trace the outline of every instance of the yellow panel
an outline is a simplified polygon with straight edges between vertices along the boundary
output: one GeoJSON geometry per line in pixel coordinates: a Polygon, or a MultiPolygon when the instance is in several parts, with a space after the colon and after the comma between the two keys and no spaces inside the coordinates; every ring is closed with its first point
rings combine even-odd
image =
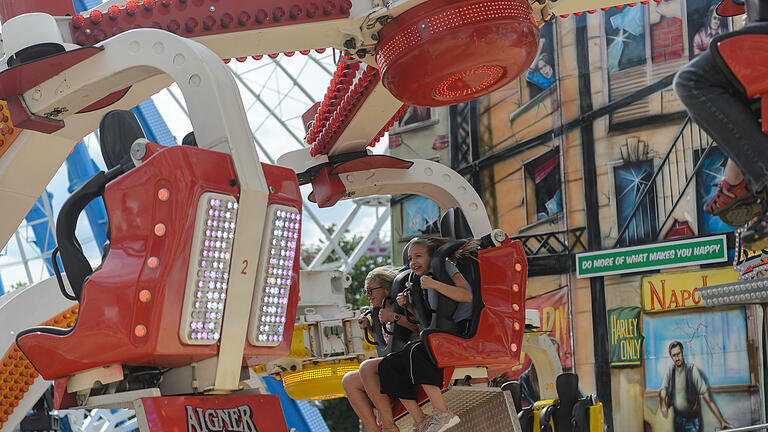
{"type": "Polygon", "coordinates": [[[10,118],[10,116],[6,101],[0,100],[0,157],[4,154],[21,132],[21,128],[14,128],[10,118]]]}
{"type": "MultiPolygon", "coordinates": [[[[534,422],[533,431],[541,431],[540,426],[539,417],[543,409],[547,406],[557,403],[558,399],[554,399],[550,400],[546,400],[540,401],[535,402],[534,406],[533,417],[534,422]]],[[[551,429],[549,430],[554,430],[553,417],[550,420],[551,429]]]]}
{"type": "Polygon", "coordinates": [[[297,325],[294,327],[289,357],[295,357],[302,358],[310,356],[311,354],[306,348],[304,340],[304,331],[309,327],[305,324],[297,325]]]}
{"type": "Polygon", "coordinates": [[[589,407],[590,428],[590,432],[602,432],[604,429],[604,419],[603,406],[601,402],[599,402],[594,405],[589,407]]]}
{"type": "Polygon", "coordinates": [[[698,287],[708,286],[736,282],[739,274],[729,267],[724,269],[709,269],[701,271],[687,272],[669,272],[643,277],[642,282],[642,295],[644,312],[661,312],[676,309],[700,307],[704,306],[698,291],[698,287]]]}
{"type": "Polygon", "coordinates": [[[293,372],[283,372],[281,376],[286,393],[292,398],[296,400],[316,400],[327,399],[345,396],[341,383],[343,376],[350,372],[359,370],[359,362],[355,360],[332,364],[323,364],[308,366],[301,370],[293,372]]]}
{"type": "MultiPolygon", "coordinates": [[[[39,375],[29,361],[14,343],[0,362],[0,428],[6,422],[26,393],[39,375]]],[[[43,323],[42,326],[52,326],[62,328],[68,328],[73,327],[77,318],[79,304],[43,323]]]]}

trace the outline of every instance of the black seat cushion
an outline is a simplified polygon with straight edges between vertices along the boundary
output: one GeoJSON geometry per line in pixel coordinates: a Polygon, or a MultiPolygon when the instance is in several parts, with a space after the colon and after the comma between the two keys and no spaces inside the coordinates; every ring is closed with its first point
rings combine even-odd
{"type": "Polygon", "coordinates": [[[447,210],[440,218],[440,230],[441,236],[452,239],[459,239],[472,238],[474,237],[470,227],[460,207],[454,207],[447,210]]]}
{"type": "Polygon", "coordinates": [[[130,154],[130,149],[135,140],[141,138],[145,138],[144,132],[137,118],[131,111],[123,110],[115,110],[109,112],[102,117],[99,128],[101,152],[106,165],[110,170],[118,166],[131,167],[133,163],[130,154]]]}

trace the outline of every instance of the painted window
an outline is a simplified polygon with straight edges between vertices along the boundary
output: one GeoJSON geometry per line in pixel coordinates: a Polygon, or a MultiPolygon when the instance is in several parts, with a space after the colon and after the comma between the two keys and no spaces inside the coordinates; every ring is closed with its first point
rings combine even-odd
{"type": "Polygon", "coordinates": [[[640,200],[643,190],[649,183],[653,175],[653,160],[644,160],[646,161],[630,162],[614,168],[618,228],[620,229],[629,221],[628,228],[620,240],[620,246],[629,246],[647,243],[655,241],[658,230],[656,195],[655,185],[651,184],[649,192],[642,201],[633,216],[632,211],[640,200]]]}
{"type": "Polygon", "coordinates": [[[562,197],[562,188],[560,172],[560,158],[559,149],[555,148],[525,164],[525,169],[528,183],[532,185],[533,197],[529,197],[529,214],[533,213],[534,217],[528,219],[539,220],[559,214],[563,210],[562,197]]]}
{"type": "Polygon", "coordinates": [[[439,234],[439,222],[440,210],[437,204],[427,198],[419,196],[414,196],[406,199],[402,203],[402,222],[403,238],[409,238],[422,235],[439,234]]]}
{"type": "MultiPolygon", "coordinates": [[[[672,74],[685,65],[689,60],[705,51],[713,37],[728,30],[729,22],[712,15],[718,0],[664,0],[650,3],[644,7],[624,7],[620,9],[611,8],[603,13],[604,59],[606,66],[610,100],[617,100],[672,74]]],[[[662,117],[684,111],[671,86],[611,114],[611,127],[618,129],[636,127],[638,123],[652,117],[662,117]]]]}
{"type": "Polygon", "coordinates": [[[530,97],[533,98],[554,84],[557,76],[554,52],[554,20],[542,26],[538,52],[528,71],[524,74],[530,97]]]}
{"type": "MultiPolygon", "coordinates": [[[[696,184],[696,198],[698,231],[700,235],[713,234],[728,232],[735,230],[735,228],[728,225],[721,221],[719,217],[712,216],[705,212],[704,207],[714,197],[717,192],[718,187],[723,180],[724,176],[724,170],[727,160],[727,158],[717,146],[710,149],[710,150],[700,169],[697,173],[696,184]]],[[[700,152],[696,150],[695,161],[697,164],[700,157],[700,152]]]]}

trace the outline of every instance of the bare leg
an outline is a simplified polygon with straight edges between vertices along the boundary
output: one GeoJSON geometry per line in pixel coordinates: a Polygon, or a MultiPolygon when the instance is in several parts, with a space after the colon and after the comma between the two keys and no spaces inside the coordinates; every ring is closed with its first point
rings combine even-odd
{"type": "Polygon", "coordinates": [[[727,183],[731,185],[736,185],[740,183],[744,178],[742,172],[732,160],[728,159],[727,163],[724,170],[724,178],[727,183]]]}
{"type": "Polygon", "coordinates": [[[404,399],[400,399],[400,401],[409,413],[413,419],[414,423],[421,421],[424,417],[424,413],[418,403],[414,400],[404,399]]]}
{"type": "Polygon", "coordinates": [[[367,432],[374,432],[378,431],[378,425],[373,410],[373,406],[366,393],[359,371],[346,373],[342,380],[342,385],[347,396],[349,402],[355,412],[362,422],[367,432]]]}
{"type": "Polygon", "coordinates": [[[441,389],[436,386],[423,384],[422,387],[427,395],[435,411],[446,412],[448,409],[443,398],[441,389]]]}
{"type": "Polygon", "coordinates": [[[381,359],[372,359],[362,363],[360,367],[360,374],[364,387],[369,399],[371,400],[378,411],[383,429],[397,430],[394,422],[391,404],[391,400],[388,395],[381,393],[378,369],[378,364],[381,359]]]}

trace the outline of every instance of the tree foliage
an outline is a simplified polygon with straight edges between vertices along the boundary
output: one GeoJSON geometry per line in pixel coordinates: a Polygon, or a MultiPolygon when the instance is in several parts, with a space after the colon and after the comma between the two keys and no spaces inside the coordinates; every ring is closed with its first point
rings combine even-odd
{"type": "Polygon", "coordinates": [[[359,432],[360,428],[358,419],[347,399],[348,398],[337,398],[323,401],[321,411],[322,416],[331,432],[359,432]]]}
{"type": "Polygon", "coordinates": [[[10,289],[11,291],[28,286],[28,283],[24,281],[17,281],[10,286],[10,289]]]}

